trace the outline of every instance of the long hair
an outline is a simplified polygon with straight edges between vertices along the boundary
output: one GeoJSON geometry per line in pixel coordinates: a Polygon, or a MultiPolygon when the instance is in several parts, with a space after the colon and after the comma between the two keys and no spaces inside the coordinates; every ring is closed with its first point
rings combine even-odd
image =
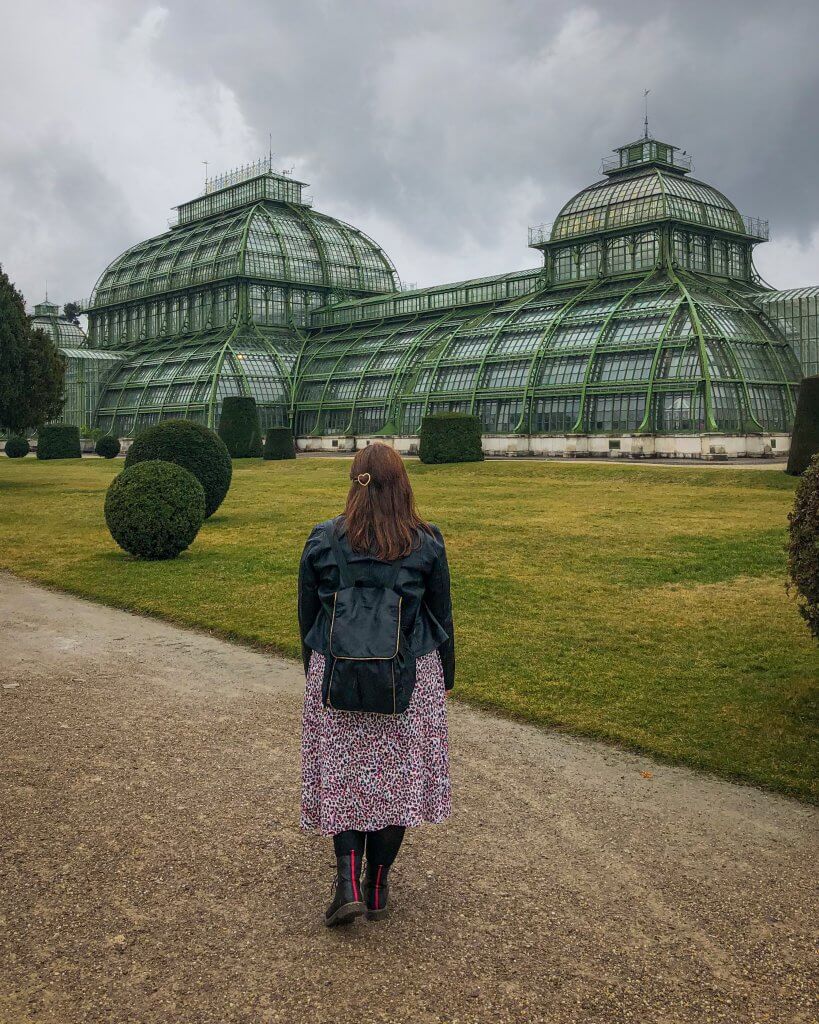
{"type": "Polygon", "coordinates": [[[392,561],[407,556],[419,542],[418,529],[431,533],[429,525],[417,514],[413,492],[402,458],[394,449],[384,443],[374,442],[359,451],[353,459],[350,470],[351,486],[347,497],[344,522],[347,536],[353,551],[370,553],[384,561],[392,561]]]}

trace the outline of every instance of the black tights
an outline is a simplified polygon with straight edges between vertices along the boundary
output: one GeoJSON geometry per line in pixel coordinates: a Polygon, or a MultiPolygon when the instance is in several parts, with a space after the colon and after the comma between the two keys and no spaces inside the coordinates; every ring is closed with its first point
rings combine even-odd
{"type": "Polygon", "coordinates": [[[379,830],[368,832],[349,830],[338,833],[333,836],[336,857],[354,852],[361,858],[366,850],[367,863],[383,865],[386,869],[391,866],[397,855],[405,833],[405,826],[387,826],[379,830]]]}

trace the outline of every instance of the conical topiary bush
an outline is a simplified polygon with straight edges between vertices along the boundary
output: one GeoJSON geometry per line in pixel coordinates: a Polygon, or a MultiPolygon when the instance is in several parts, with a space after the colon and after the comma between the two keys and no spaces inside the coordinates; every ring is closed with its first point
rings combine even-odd
{"type": "Polygon", "coordinates": [[[262,454],[261,430],[255,398],[243,396],[230,396],[223,399],[218,431],[232,458],[259,458],[262,454]]]}

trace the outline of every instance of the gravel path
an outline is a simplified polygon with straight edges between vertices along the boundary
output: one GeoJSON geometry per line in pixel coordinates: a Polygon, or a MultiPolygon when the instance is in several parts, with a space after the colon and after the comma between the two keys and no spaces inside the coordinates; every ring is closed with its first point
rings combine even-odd
{"type": "Polygon", "coordinates": [[[550,1022],[561,1023],[813,1022],[818,1014],[813,955],[816,813],[798,803],[450,705],[455,814],[448,824],[412,831],[394,873],[394,913],[387,921],[328,931],[319,921],[328,897],[333,863],[328,842],[298,831],[301,671],[292,663],[0,576],[0,751],[0,1024],[155,1024],[303,1022],[550,1022]]]}

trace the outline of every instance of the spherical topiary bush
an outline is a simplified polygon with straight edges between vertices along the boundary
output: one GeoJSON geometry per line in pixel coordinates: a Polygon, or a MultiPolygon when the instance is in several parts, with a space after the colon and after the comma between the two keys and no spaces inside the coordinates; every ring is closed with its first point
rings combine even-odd
{"type": "Polygon", "coordinates": [[[149,460],[127,468],[113,480],[107,491],[104,508],[106,522],[113,538],[120,547],[139,558],[156,560],[174,558],[193,542],[205,518],[205,494],[202,486],[193,474],[176,464],[157,460],[149,460]]]}
{"type": "Polygon", "coordinates": [[[463,413],[441,413],[423,417],[420,431],[419,456],[421,463],[446,463],[480,461],[484,459],[481,441],[481,422],[479,417],[463,413]]]}
{"type": "Polygon", "coordinates": [[[218,432],[228,449],[232,458],[259,458],[262,453],[261,429],[255,399],[248,396],[227,396],[223,400],[218,432]]]}
{"type": "Polygon", "coordinates": [[[794,508],[789,516],[788,570],[791,582],[797,593],[800,613],[806,621],[815,638],[819,641],[819,454],[813,456],[808,467],[804,472],[796,493],[794,508]]]}
{"type": "Polygon", "coordinates": [[[232,475],[232,462],[227,447],[215,432],[200,424],[187,420],[168,420],[146,430],[137,436],[127,454],[125,462],[126,468],[148,460],[162,460],[175,463],[191,472],[200,481],[205,493],[205,516],[210,517],[222,502],[229,488],[232,475]]]}
{"type": "Polygon", "coordinates": [[[37,458],[41,460],[47,460],[73,458],[81,458],[81,448],[79,427],[66,424],[51,424],[39,428],[37,435],[37,458]]]}
{"type": "Polygon", "coordinates": [[[296,459],[296,454],[293,433],[289,427],[277,427],[266,430],[263,456],[265,460],[273,460],[296,459]]]}
{"type": "Polygon", "coordinates": [[[104,435],[97,440],[95,447],[95,451],[98,456],[108,459],[114,458],[120,454],[121,448],[120,439],[112,435],[104,435]]]}
{"type": "Polygon", "coordinates": [[[30,446],[28,440],[24,437],[17,435],[12,435],[6,440],[5,447],[5,454],[10,458],[21,458],[26,456],[30,451],[30,446]]]}

